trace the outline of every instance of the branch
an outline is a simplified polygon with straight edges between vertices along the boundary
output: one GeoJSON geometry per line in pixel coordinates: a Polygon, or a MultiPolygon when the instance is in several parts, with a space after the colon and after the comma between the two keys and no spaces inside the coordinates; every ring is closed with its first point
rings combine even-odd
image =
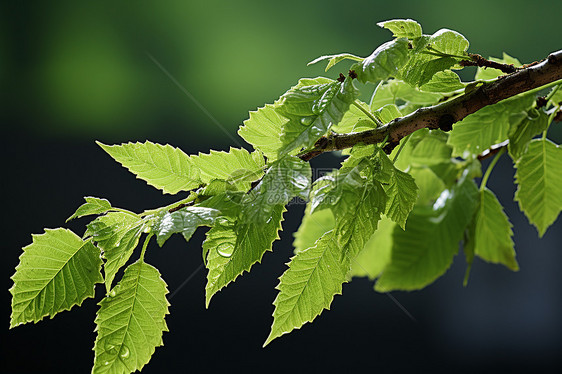
{"type": "Polygon", "coordinates": [[[550,54],[544,61],[537,64],[532,64],[509,75],[503,76],[492,82],[481,82],[474,90],[466,89],[465,94],[448,101],[429,107],[421,108],[406,116],[397,118],[385,125],[371,130],[361,132],[344,134],[332,134],[322,138],[318,141],[313,149],[299,155],[301,159],[307,161],[323,153],[352,147],[356,144],[374,144],[382,142],[388,137],[388,143],[384,150],[390,152],[399,142],[402,138],[422,128],[437,129],[448,131],[452,130],[452,125],[480,109],[516,95],[562,79],[562,50],[550,54]]]}

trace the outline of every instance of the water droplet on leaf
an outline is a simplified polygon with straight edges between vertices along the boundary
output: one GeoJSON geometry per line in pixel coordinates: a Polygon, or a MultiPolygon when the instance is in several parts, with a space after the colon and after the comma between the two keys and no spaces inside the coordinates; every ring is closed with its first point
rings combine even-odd
{"type": "Polygon", "coordinates": [[[121,349],[120,356],[121,358],[125,358],[129,357],[130,353],[130,351],[127,346],[123,345],[121,349]]]}
{"type": "Polygon", "coordinates": [[[220,256],[228,258],[231,257],[234,250],[234,245],[233,245],[229,243],[223,243],[218,246],[217,247],[217,252],[220,256]]]}
{"type": "Polygon", "coordinates": [[[311,117],[304,117],[300,119],[301,124],[305,126],[310,126],[313,122],[313,118],[311,117]]]}
{"type": "Polygon", "coordinates": [[[116,292],[115,289],[113,289],[109,292],[108,296],[110,297],[114,297],[116,296],[116,292]]]}

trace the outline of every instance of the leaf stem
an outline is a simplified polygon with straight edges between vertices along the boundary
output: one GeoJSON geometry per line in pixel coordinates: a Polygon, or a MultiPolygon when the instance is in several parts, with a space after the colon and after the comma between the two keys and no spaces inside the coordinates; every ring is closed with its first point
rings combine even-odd
{"type": "Polygon", "coordinates": [[[505,152],[505,148],[502,148],[495,156],[494,158],[489,165],[481,181],[480,190],[481,191],[483,191],[486,186],[487,182],[492,171],[494,167],[503,153],[505,152]]]}
{"type": "Polygon", "coordinates": [[[369,111],[362,107],[360,103],[356,100],[355,101],[351,103],[371,119],[377,126],[378,127],[385,125],[369,111]]]}
{"type": "Polygon", "coordinates": [[[408,141],[411,135],[411,133],[404,138],[404,140],[400,146],[392,161],[395,163],[400,153],[408,141]]]}
{"type": "Polygon", "coordinates": [[[145,239],[140,256],[140,259],[143,263],[144,261],[144,255],[146,251],[148,245],[150,241],[154,234],[153,233],[149,233],[145,239]]]}

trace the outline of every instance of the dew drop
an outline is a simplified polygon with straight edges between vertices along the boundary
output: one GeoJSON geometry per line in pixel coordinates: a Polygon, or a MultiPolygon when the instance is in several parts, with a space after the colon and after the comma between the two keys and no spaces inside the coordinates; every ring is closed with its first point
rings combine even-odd
{"type": "Polygon", "coordinates": [[[116,292],[114,288],[113,290],[110,291],[108,295],[110,297],[114,297],[116,296],[116,292]]]}
{"type": "Polygon", "coordinates": [[[121,350],[120,354],[119,354],[121,358],[125,358],[129,357],[130,353],[130,351],[127,346],[123,345],[121,349],[121,350]]]}
{"type": "Polygon", "coordinates": [[[104,366],[108,366],[110,362],[109,361],[105,361],[104,364],[104,366]]]}
{"type": "Polygon", "coordinates": [[[217,247],[217,252],[220,256],[228,258],[231,257],[234,250],[234,246],[232,244],[228,243],[223,243],[218,246],[217,247]]]}
{"type": "Polygon", "coordinates": [[[117,354],[117,350],[114,344],[106,343],[104,347],[105,348],[105,352],[110,355],[113,356],[117,354]]]}
{"type": "Polygon", "coordinates": [[[313,118],[311,117],[304,117],[300,119],[301,124],[305,126],[310,126],[312,124],[313,120],[313,118]]]}

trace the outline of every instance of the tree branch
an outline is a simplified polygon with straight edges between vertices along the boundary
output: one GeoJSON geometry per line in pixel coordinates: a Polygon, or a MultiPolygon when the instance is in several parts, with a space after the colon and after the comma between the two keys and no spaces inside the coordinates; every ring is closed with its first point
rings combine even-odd
{"type": "Polygon", "coordinates": [[[344,134],[332,134],[322,138],[318,141],[313,149],[298,155],[302,159],[307,161],[325,152],[346,149],[360,143],[367,144],[374,144],[382,142],[388,137],[386,151],[390,151],[402,138],[422,128],[437,129],[448,131],[452,130],[452,125],[480,109],[516,95],[562,79],[562,50],[550,54],[543,62],[530,65],[511,74],[503,76],[492,82],[483,82],[472,90],[467,87],[464,95],[436,105],[419,109],[409,115],[395,119],[387,124],[378,128],[361,132],[344,134]]]}

